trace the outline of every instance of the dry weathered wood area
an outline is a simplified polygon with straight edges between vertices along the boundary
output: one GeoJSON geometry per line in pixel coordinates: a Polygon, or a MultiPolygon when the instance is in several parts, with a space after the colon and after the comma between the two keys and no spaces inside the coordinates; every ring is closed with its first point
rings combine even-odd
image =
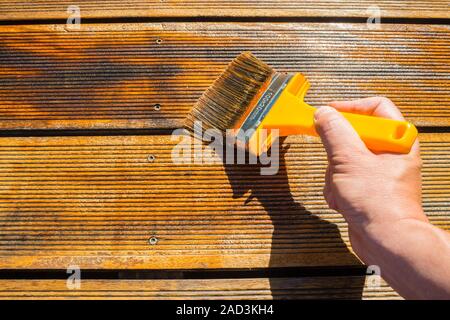
{"type": "Polygon", "coordinates": [[[447,0],[421,0],[417,1],[409,0],[405,1],[391,0],[376,1],[370,0],[353,1],[349,0],[262,0],[210,0],[206,1],[198,0],[128,0],[124,1],[112,0],[103,1],[85,0],[70,1],[66,0],[61,1],[49,0],[30,1],[16,0],[0,0],[0,19],[10,20],[19,19],[37,19],[60,18],[66,19],[69,15],[67,10],[70,5],[78,5],[83,17],[90,18],[135,17],[268,17],[369,17],[379,9],[383,18],[449,18],[449,4],[447,0]]]}
{"type": "MultiPolygon", "coordinates": [[[[254,165],[192,164],[174,165],[170,154],[177,141],[171,141],[170,136],[128,136],[124,137],[74,137],[0,138],[0,217],[2,225],[0,232],[0,267],[6,269],[40,269],[63,268],[73,264],[85,269],[140,269],[249,268],[299,266],[340,266],[361,264],[349,249],[347,229],[343,217],[328,208],[322,197],[326,159],[322,146],[316,141],[294,137],[288,139],[283,146],[278,175],[260,176],[260,167],[254,165]],[[153,236],[157,241],[154,245],[148,242],[153,236]],[[155,159],[148,161],[149,154],[155,159]]],[[[423,134],[421,138],[424,163],[424,206],[431,222],[445,229],[450,229],[450,218],[447,207],[450,196],[450,134],[423,134]]]]}
{"type": "Polygon", "coordinates": [[[199,280],[195,279],[157,280],[84,280],[79,290],[68,289],[65,280],[0,280],[0,298],[19,299],[184,299],[305,299],[397,299],[401,298],[383,281],[380,286],[375,288],[362,277],[350,276],[352,277],[318,277],[258,279],[217,279],[199,280]]]}

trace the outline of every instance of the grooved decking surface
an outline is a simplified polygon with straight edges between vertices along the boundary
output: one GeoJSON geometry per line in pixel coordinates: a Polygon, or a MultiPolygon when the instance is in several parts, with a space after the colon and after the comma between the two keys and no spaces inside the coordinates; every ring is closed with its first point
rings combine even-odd
{"type": "MultiPolygon", "coordinates": [[[[185,164],[173,165],[170,152],[178,141],[171,141],[170,136],[129,136],[118,137],[0,138],[0,268],[11,269],[64,268],[72,264],[85,268],[121,269],[260,268],[266,267],[331,266],[360,265],[359,261],[347,247],[348,239],[346,225],[342,216],[327,208],[322,195],[323,181],[326,159],[322,146],[314,140],[292,137],[285,141],[278,174],[271,176],[260,176],[260,167],[249,165],[224,165],[220,163],[208,165],[185,164]],[[148,242],[151,237],[157,237],[157,243],[152,245],[148,242]],[[147,162],[148,154],[155,157],[154,162],[147,162]]],[[[450,222],[447,209],[450,196],[450,134],[422,134],[421,139],[424,164],[424,208],[432,223],[449,230],[450,222]]]]}
{"type": "Polygon", "coordinates": [[[68,289],[66,280],[0,280],[0,299],[113,299],[205,299],[397,299],[401,298],[383,281],[376,287],[365,282],[364,277],[351,276],[353,277],[325,277],[241,279],[175,280],[82,280],[80,289],[68,289]]]}
{"type": "Polygon", "coordinates": [[[375,1],[369,0],[349,0],[345,1],[339,0],[275,0],[271,1],[249,0],[170,0],[166,1],[156,0],[128,0],[124,1],[112,0],[103,1],[79,0],[75,2],[66,0],[60,1],[43,0],[35,1],[12,0],[14,1],[0,0],[0,19],[10,20],[19,19],[40,19],[57,18],[66,19],[69,15],[67,11],[68,6],[73,5],[79,6],[82,16],[86,18],[133,17],[262,17],[367,17],[373,12],[372,7],[377,6],[381,12],[382,17],[387,18],[449,18],[449,2],[445,0],[412,1],[380,0],[375,1]]]}
{"type": "Polygon", "coordinates": [[[231,59],[243,51],[250,50],[280,71],[303,72],[313,85],[305,100],[314,105],[323,105],[333,100],[355,99],[375,95],[388,95],[410,120],[421,126],[446,125],[450,123],[450,81],[449,26],[387,25],[380,31],[367,30],[364,24],[276,24],[175,23],[171,24],[138,24],[84,25],[81,31],[67,31],[60,25],[0,27],[0,129],[32,128],[36,129],[65,128],[178,128],[195,101],[223,70],[231,59]],[[162,107],[155,111],[156,103],[162,107]]]}
{"type": "Polygon", "coordinates": [[[284,142],[279,174],[263,177],[257,165],[225,165],[217,156],[214,164],[173,164],[171,154],[176,143],[168,134],[179,126],[195,101],[235,56],[248,49],[280,71],[305,73],[312,85],[306,99],[312,105],[323,105],[333,100],[355,99],[370,96],[388,96],[399,106],[406,117],[429,133],[420,134],[423,161],[423,206],[433,225],[450,230],[450,124],[450,19],[448,1],[340,0],[268,1],[248,0],[174,1],[146,0],[104,1],[0,0],[0,299],[296,299],[324,298],[357,299],[398,299],[398,294],[383,281],[380,288],[369,287],[370,276],[363,277],[363,267],[349,247],[347,227],[341,215],[329,209],[322,196],[326,157],[319,140],[292,136],[284,142]],[[70,266],[81,267],[81,289],[69,290],[65,280],[55,279],[70,266]],[[81,29],[73,29],[70,18],[69,4],[81,8],[81,29]],[[380,13],[382,24],[376,29],[365,22],[380,13]],[[194,269],[191,276],[207,275],[212,279],[182,279],[194,269]],[[281,278],[269,278],[276,269],[281,278]],[[108,272],[117,278],[103,279],[108,272]],[[125,280],[133,274],[138,280],[125,280]],[[48,272],[53,279],[42,279],[48,272]],[[242,279],[241,271],[250,276],[242,279]]]}

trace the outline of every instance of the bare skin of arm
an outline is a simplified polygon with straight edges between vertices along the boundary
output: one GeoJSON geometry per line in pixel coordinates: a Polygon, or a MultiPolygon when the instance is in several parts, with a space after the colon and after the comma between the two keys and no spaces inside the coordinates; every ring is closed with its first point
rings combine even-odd
{"type": "Polygon", "coordinates": [[[315,114],[316,127],[327,152],[329,165],[327,170],[324,196],[329,206],[343,215],[348,224],[351,244],[358,257],[367,265],[378,265],[381,270],[381,275],[399,294],[408,299],[450,299],[450,234],[430,224],[422,208],[421,195],[421,162],[418,140],[409,154],[374,153],[368,150],[350,124],[336,110],[402,120],[404,119],[397,107],[387,98],[375,97],[355,101],[341,102],[332,102],[329,107],[320,107],[315,114]]]}

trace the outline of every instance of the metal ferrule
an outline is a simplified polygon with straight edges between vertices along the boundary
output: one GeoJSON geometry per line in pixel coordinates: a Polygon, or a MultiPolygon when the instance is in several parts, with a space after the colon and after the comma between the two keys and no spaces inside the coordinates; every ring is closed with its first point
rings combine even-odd
{"type": "Polygon", "coordinates": [[[240,128],[241,132],[237,137],[237,139],[243,142],[248,142],[250,138],[262,122],[282,92],[286,87],[289,81],[293,76],[293,74],[283,73],[276,72],[272,77],[271,81],[268,87],[260,97],[253,108],[254,109],[250,112],[240,128]]]}

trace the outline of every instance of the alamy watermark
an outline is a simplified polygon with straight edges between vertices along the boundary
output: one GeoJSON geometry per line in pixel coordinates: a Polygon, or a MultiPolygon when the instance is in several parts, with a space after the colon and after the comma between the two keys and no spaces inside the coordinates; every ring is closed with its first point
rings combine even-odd
{"type": "MultiPolygon", "coordinates": [[[[184,129],[178,129],[172,132],[171,140],[177,142],[172,151],[171,156],[173,164],[197,164],[201,165],[224,164],[230,165],[239,164],[246,164],[261,165],[260,172],[261,175],[277,175],[279,168],[279,147],[278,130],[269,130],[261,129],[257,132],[249,130],[248,131],[229,129],[224,136],[218,129],[210,129],[202,130],[202,122],[196,121],[194,125],[194,136],[188,135],[184,129]],[[247,151],[244,146],[247,143],[251,144],[262,143],[260,141],[265,141],[271,138],[271,147],[269,152],[263,152],[259,155],[247,151]],[[258,134],[258,138],[248,140],[258,134]]],[[[255,149],[261,146],[254,146],[255,149]]]]}
{"type": "Polygon", "coordinates": [[[366,287],[374,289],[380,289],[381,287],[381,279],[382,281],[381,274],[381,268],[377,265],[371,265],[367,267],[366,274],[367,275],[366,282],[366,287]]]}
{"type": "Polygon", "coordinates": [[[76,290],[81,288],[81,271],[80,267],[75,265],[72,265],[67,268],[66,273],[69,274],[69,275],[66,282],[66,287],[70,290],[76,290]]]}
{"type": "Polygon", "coordinates": [[[80,30],[81,26],[81,11],[79,6],[75,5],[71,5],[67,7],[67,12],[69,15],[66,22],[66,29],[71,30],[80,30]]]}
{"type": "Polygon", "coordinates": [[[366,13],[367,13],[369,17],[367,20],[367,25],[368,29],[376,30],[380,30],[381,28],[381,11],[380,7],[376,6],[372,6],[367,9],[366,13]]]}

